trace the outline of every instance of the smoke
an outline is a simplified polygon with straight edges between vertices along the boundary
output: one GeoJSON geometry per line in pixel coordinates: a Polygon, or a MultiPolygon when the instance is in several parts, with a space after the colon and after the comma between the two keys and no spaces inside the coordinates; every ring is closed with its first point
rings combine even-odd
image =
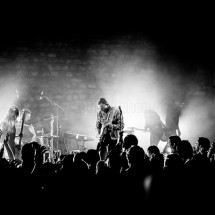
{"type": "MultiPolygon", "coordinates": [[[[198,84],[195,79],[195,72],[181,64],[175,59],[166,59],[162,62],[162,58],[156,50],[156,47],[150,46],[140,47],[134,43],[132,51],[125,48],[120,51],[113,46],[112,54],[105,58],[102,56],[104,60],[100,67],[95,68],[97,84],[101,90],[98,96],[106,98],[109,103],[114,106],[121,106],[123,113],[125,125],[125,129],[131,127],[143,128],[144,124],[144,117],[143,113],[146,108],[151,108],[157,111],[163,122],[165,118],[168,100],[173,99],[178,99],[186,103],[180,119],[180,124],[182,135],[182,139],[187,139],[193,142],[201,135],[210,137],[212,134],[211,128],[213,124],[213,103],[210,99],[202,98],[197,99],[192,97],[192,96],[198,88],[198,84]],[[143,57],[136,55],[134,51],[136,48],[143,57]],[[114,55],[117,51],[118,55],[114,55]],[[187,101],[183,101],[187,98],[187,101]]],[[[134,131],[139,140],[140,145],[145,149],[149,146],[149,135],[139,131],[134,131]]],[[[164,145],[160,141],[159,145],[164,145]]]]}
{"type": "Polygon", "coordinates": [[[18,105],[19,93],[20,82],[18,80],[17,82],[17,77],[12,74],[8,75],[4,74],[1,75],[0,84],[0,105],[0,122],[5,116],[7,111],[11,105],[18,105]]]}
{"type": "MultiPolygon", "coordinates": [[[[143,128],[145,121],[143,113],[145,109],[151,108],[157,111],[164,122],[167,102],[170,98],[176,98],[182,100],[187,97],[180,121],[180,125],[182,133],[182,138],[190,140],[194,142],[199,135],[212,136],[211,128],[213,124],[213,101],[209,98],[204,98],[198,99],[190,96],[196,90],[198,85],[195,81],[191,71],[185,68],[175,60],[163,59],[155,46],[148,41],[144,42],[142,37],[141,41],[128,39],[124,40],[119,40],[100,43],[89,46],[80,61],[87,66],[86,72],[83,65],[83,73],[73,75],[80,77],[75,81],[75,77],[70,85],[77,86],[77,90],[73,90],[74,94],[82,96],[80,100],[76,97],[71,99],[71,94],[67,95],[67,90],[60,89],[62,94],[63,102],[58,104],[65,109],[65,118],[58,118],[66,131],[70,131],[74,133],[92,136],[96,135],[95,128],[97,105],[96,101],[101,97],[105,97],[111,106],[121,106],[124,118],[125,128],[132,127],[143,128]],[[72,102],[68,107],[68,101],[72,102]],[[84,85],[83,89],[79,87],[84,85]]],[[[42,86],[41,81],[33,81],[27,84],[27,78],[22,80],[18,75],[23,72],[17,71],[17,74],[2,75],[0,81],[0,87],[1,93],[0,98],[1,104],[0,108],[1,112],[0,118],[4,117],[4,113],[11,104],[17,104],[21,98],[31,101],[31,98],[29,88],[34,85],[37,90],[42,86]],[[16,91],[26,93],[25,98],[22,94],[18,100],[16,91]]],[[[149,135],[140,131],[135,131],[141,146],[145,149],[149,146],[149,135]]],[[[41,88],[47,87],[54,98],[57,91],[57,85],[52,86],[44,86],[41,88]]],[[[95,148],[97,144],[96,140],[93,142],[86,142],[90,147],[95,148]]],[[[47,105],[47,114],[50,114],[50,106],[47,105]]],[[[41,114],[37,108],[37,115],[41,114]]]]}
{"type": "Polygon", "coordinates": [[[212,140],[214,131],[213,132],[214,122],[214,100],[208,97],[201,97],[195,98],[195,97],[189,99],[182,113],[181,119],[180,120],[181,136],[182,139],[186,139],[190,141],[193,146],[200,135],[208,138],[212,140]]]}
{"type": "MultiPolygon", "coordinates": [[[[145,123],[144,114],[144,110],[150,108],[156,110],[163,121],[165,118],[166,101],[171,97],[180,97],[186,89],[186,84],[183,80],[182,71],[175,62],[170,62],[163,64],[159,61],[159,53],[156,52],[156,47],[151,46],[144,44],[143,46],[133,43],[133,47],[132,50],[127,47],[127,45],[122,42],[120,46],[124,48],[119,49],[118,46],[113,44],[109,55],[105,57],[101,55],[103,60],[99,67],[92,68],[95,75],[96,83],[100,90],[98,97],[105,97],[111,106],[121,106],[125,124],[125,129],[132,127],[143,128],[145,123]]],[[[149,143],[149,135],[139,131],[135,131],[135,135],[137,135],[140,144],[145,150],[149,143]]]]}

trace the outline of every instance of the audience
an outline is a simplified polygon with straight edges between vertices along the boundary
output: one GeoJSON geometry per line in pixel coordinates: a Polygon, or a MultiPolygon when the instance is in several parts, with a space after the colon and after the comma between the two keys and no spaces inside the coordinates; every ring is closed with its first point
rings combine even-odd
{"type": "Polygon", "coordinates": [[[62,154],[58,161],[53,162],[43,159],[46,149],[37,142],[32,142],[24,145],[21,152],[22,160],[8,160],[2,157],[0,159],[1,185],[2,197],[4,196],[2,203],[8,204],[8,199],[14,196],[13,200],[16,201],[16,205],[29,204],[33,206],[40,204],[54,204],[55,199],[60,204],[74,205],[80,207],[84,204],[96,211],[96,205],[100,205],[105,206],[110,213],[113,205],[123,212],[130,210],[151,210],[152,205],[172,204],[178,200],[183,207],[183,204],[192,208],[192,202],[201,198],[201,204],[206,204],[212,200],[208,196],[215,190],[213,173],[215,168],[214,161],[214,142],[210,143],[209,139],[205,137],[198,137],[194,148],[188,140],[182,140],[177,136],[170,136],[168,142],[171,152],[167,155],[162,154],[157,146],[149,146],[146,154],[143,148],[139,146],[137,137],[133,134],[129,134],[124,139],[122,146],[112,153],[107,160],[101,160],[96,149],[90,149],[86,152],[80,152],[68,154],[62,154]]]}

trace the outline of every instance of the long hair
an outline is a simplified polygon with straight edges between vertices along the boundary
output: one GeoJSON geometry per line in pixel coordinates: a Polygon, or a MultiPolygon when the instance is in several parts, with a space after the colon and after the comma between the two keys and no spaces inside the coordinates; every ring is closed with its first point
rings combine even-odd
{"type": "Polygon", "coordinates": [[[15,125],[15,121],[19,114],[19,110],[17,106],[14,105],[10,107],[5,117],[5,118],[2,123],[1,128],[4,134],[5,133],[12,133],[15,125]]]}

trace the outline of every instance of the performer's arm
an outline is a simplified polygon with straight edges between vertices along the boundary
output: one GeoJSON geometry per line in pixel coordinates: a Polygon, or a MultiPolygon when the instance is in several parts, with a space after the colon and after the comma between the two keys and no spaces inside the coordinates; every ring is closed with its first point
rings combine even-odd
{"type": "Polygon", "coordinates": [[[100,134],[102,126],[100,119],[101,119],[98,111],[97,115],[96,124],[96,131],[98,135],[100,134]]]}
{"type": "Polygon", "coordinates": [[[123,114],[122,116],[118,110],[116,113],[116,117],[117,121],[116,119],[116,124],[112,124],[112,129],[117,130],[121,130],[119,129],[123,130],[124,128],[124,123],[123,114]]]}
{"type": "Polygon", "coordinates": [[[180,128],[178,126],[177,130],[176,128],[178,136],[182,135],[181,134],[180,128]]]}
{"type": "Polygon", "coordinates": [[[145,120],[145,124],[143,129],[144,131],[148,131],[150,127],[148,121],[149,120],[145,120]]]}
{"type": "Polygon", "coordinates": [[[29,130],[33,135],[32,140],[33,142],[36,138],[36,133],[34,128],[32,124],[29,126],[29,130]]]}

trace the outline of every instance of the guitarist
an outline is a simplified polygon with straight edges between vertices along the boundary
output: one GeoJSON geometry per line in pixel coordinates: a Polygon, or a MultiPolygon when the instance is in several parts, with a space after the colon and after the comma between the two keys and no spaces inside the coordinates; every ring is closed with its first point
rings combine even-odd
{"type": "MultiPolygon", "coordinates": [[[[167,136],[168,139],[171,136],[181,136],[181,133],[179,125],[179,119],[181,115],[181,112],[183,105],[179,100],[175,99],[171,99],[168,104],[168,106],[166,110],[165,126],[167,130],[168,135],[167,136]]],[[[168,144],[167,143],[163,150],[163,153],[166,153],[168,146],[168,144]]]]}
{"type": "Polygon", "coordinates": [[[123,117],[121,113],[119,108],[110,106],[105,98],[100,98],[97,103],[98,107],[97,117],[96,122],[97,137],[99,137],[99,142],[97,146],[97,150],[99,151],[101,161],[106,159],[106,155],[112,150],[117,143],[118,137],[119,137],[119,133],[124,127],[123,117]]]}
{"type": "Polygon", "coordinates": [[[7,155],[9,160],[15,160],[15,143],[16,129],[16,125],[15,127],[16,120],[19,115],[19,110],[17,106],[13,105],[8,109],[8,111],[5,117],[0,124],[0,128],[2,132],[1,139],[1,143],[3,143],[3,147],[6,149],[7,155]]]}
{"type": "Polygon", "coordinates": [[[154,145],[157,146],[163,135],[163,128],[164,126],[160,118],[160,117],[157,112],[151,109],[147,109],[144,111],[145,123],[144,130],[150,132],[150,146],[154,145]]]}
{"type": "Polygon", "coordinates": [[[21,160],[22,160],[21,155],[21,148],[27,143],[28,143],[32,142],[36,140],[36,133],[32,124],[30,124],[31,112],[29,109],[23,109],[21,112],[19,119],[19,121],[17,118],[16,129],[16,136],[15,140],[16,144],[16,151],[15,155],[16,159],[21,160]]]}

